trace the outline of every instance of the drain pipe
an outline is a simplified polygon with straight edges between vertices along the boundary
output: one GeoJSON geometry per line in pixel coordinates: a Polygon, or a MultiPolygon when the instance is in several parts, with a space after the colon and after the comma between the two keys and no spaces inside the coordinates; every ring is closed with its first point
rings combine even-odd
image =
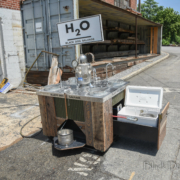
{"type": "Polygon", "coordinates": [[[4,52],[5,54],[4,45],[3,32],[2,25],[2,21],[1,20],[3,19],[0,18],[0,41],[1,45],[0,52],[2,59],[3,64],[2,62],[3,66],[3,78],[7,78],[7,71],[5,57],[4,52]]]}
{"type": "Polygon", "coordinates": [[[138,10],[141,14],[141,0],[139,0],[139,8],[138,10]]]}

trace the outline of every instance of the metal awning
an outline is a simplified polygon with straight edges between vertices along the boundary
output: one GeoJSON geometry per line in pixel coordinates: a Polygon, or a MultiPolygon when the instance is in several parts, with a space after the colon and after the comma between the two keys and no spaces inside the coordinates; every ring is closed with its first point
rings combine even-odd
{"type": "Polygon", "coordinates": [[[131,25],[135,25],[135,17],[138,17],[137,20],[138,25],[147,26],[162,26],[161,24],[157,23],[151,21],[146,19],[139,15],[137,15],[121,8],[115,6],[108,3],[104,2],[100,0],[79,0],[79,12],[85,15],[90,15],[101,14],[102,16],[102,18],[109,20],[116,21],[131,25]]]}

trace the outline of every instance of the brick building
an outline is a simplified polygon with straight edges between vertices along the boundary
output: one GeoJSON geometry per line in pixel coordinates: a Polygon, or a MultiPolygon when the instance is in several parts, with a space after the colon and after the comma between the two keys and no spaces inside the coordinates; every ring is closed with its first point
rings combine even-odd
{"type": "Polygon", "coordinates": [[[106,2],[119,7],[125,9],[129,9],[129,8],[136,11],[137,9],[137,0],[103,0],[106,2]]]}
{"type": "Polygon", "coordinates": [[[1,0],[0,3],[0,81],[5,77],[9,79],[9,81],[14,87],[18,87],[24,78],[25,70],[25,64],[24,51],[23,40],[21,16],[20,7],[20,0],[1,0]]]}
{"type": "Polygon", "coordinates": [[[0,3],[0,8],[3,8],[16,10],[20,10],[20,1],[22,0],[1,0],[0,3]]]}

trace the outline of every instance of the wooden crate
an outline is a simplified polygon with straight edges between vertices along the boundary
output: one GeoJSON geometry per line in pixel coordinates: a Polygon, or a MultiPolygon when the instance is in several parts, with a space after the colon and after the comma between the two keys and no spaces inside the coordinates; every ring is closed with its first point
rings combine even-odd
{"type": "Polygon", "coordinates": [[[166,134],[167,115],[167,111],[169,107],[169,102],[168,102],[161,111],[161,112],[159,115],[158,122],[158,126],[156,127],[150,127],[141,125],[133,124],[122,122],[115,120],[113,122],[114,130],[114,134],[115,134],[121,137],[126,137],[134,139],[141,140],[146,142],[155,143],[157,144],[157,150],[159,150],[162,143],[166,134]]]}

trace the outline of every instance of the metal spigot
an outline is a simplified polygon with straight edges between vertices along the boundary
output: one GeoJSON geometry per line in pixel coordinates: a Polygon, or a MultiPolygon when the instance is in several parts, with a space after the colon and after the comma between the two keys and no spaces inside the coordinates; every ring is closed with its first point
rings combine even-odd
{"type": "Polygon", "coordinates": [[[77,91],[79,89],[80,85],[81,84],[77,84],[76,87],[77,91]]]}
{"type": "Polygon", "coordinates": [[[62,82],[61,69],[59,69],[60,73],[60,88],[64,87],[63,86],[62,82]]]}
{"type": "Polygon", "coordinates": [[[108,66],[112,65],[110,66],[112,66],[112,70],[116,69],[115,68],[115,66],[114,66],[110,63],[109,62],[106,66],[106,79],[108,82],[108,71],[107,73],[108,66]]]}
{"type": "Polygon", "coordinates": [[[95,82],[97,79],[96,70],[97,69],[93,68],[93,78],[95,82]]]}

